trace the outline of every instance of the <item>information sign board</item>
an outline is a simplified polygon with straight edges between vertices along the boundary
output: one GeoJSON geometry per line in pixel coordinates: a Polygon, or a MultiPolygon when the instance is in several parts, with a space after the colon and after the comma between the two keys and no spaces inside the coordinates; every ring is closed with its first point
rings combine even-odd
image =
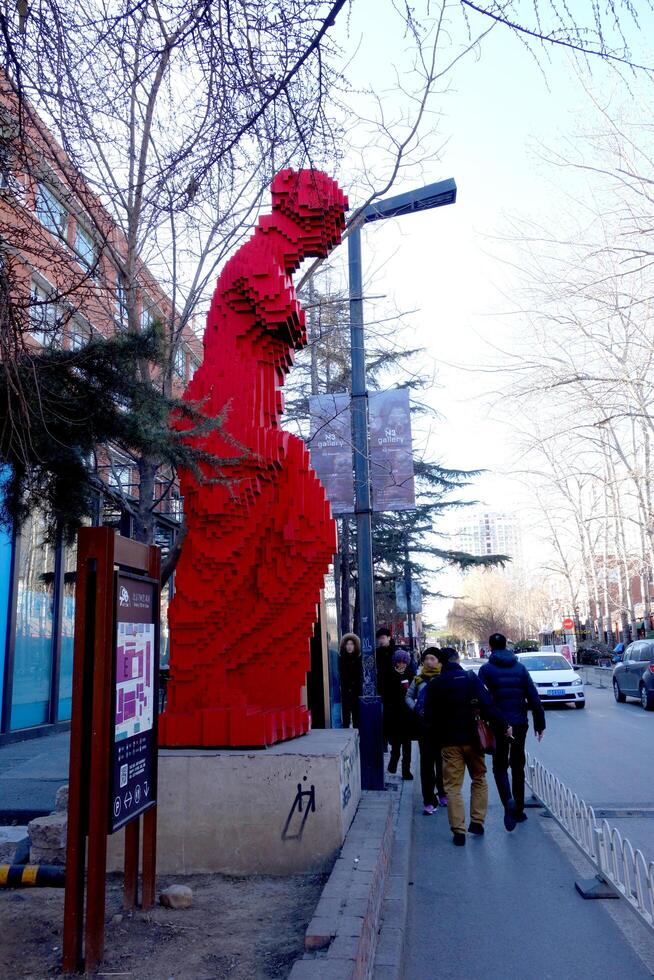
{"type": "Polygon", "coordinates": [[[159,664],[159,616],[158,583],[154,580],[118,571],[115,576],[116,590],[115,640],[114,645],[110,750],[110,807],[109,832],[113,833],[156,803],[157,723],[159,664]]]}

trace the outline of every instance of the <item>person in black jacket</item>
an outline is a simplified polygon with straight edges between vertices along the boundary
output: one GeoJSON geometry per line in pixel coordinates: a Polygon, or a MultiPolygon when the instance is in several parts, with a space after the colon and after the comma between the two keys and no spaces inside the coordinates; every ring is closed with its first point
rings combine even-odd
{"type": "Polygon", "coordinates": [[[438,659],[442,666],[441,673],[429,682],[425,698],[425,721],[438,749],[442,749],[444,787],[448,800],[448,816],[454,844],[460,846],[466,843],[465,807],[461,793],[466,767],[471,777],[470,823],[467,831],[478,836],[483,835],[488,802],[488,793],[484,755],[478,740],[475,715],[476,710],[494,727],[496,734],[503,733],[510,737],[511,730],[501,711],[496,708],[489,693],[474,673],[465,671],[460,665],[457,650],[445,647],[438,651],[438,659]]]}
{"type": "Polygon", "coordinates": [[[544,712],[537,690],[525,666],[519,662],[514,653],[506,649],[506,637],[496,632],[489,639],[491,653],[487,662],[480,668],[479,677],[489,691],[497,708],[503,713],[512,727],[513,739],[508,739],[501,735],[497,737],[493,763],[493,772],[499,795],[505,810],[504,823],[507,830],[512,831],[518,822],[525,822],[527,817],[524,811],[525,791],[525,742],[528,729],[528,709],[532,711],[534,727],[537,739],[541,740],[546,726],[544,712]],[[511,781],[508,773],[511,768],[511,781]]]}
{"type": "Polygon", "coordinates": [[[342,723],[344,728],[349,728],[351,720],[354,728],[359,728],[359,699],[362,693],[362,669],[361,646],[358,636],[353,633],[345,633],[341,639],[338,659],[341,694],[342,723]]]}
{"type": "Polygon", "coordinates": [[[402,779],[412,781],[411,765],[412,739],[415,728],[413,714],[406,702],[406,694],[415,674],[408,652],[397,649],[393,654],[392,669],[385,679],[383,691],[383,721],[384,735],[390,746],[390,758],[387,771],[393,774],[397,772],[397,768],[401,752],[402,758],[402,779]]]}
{"type": "Polygon", "coordinates": [[[385,627],[380,627],[376,632],[376,640],[377,644],[376,651],[377,691],[378,695],[383,698],[384,690],[384,682],[386,678],[390,676],[393,669],[392,658],[395,651],[395,643],[389,630],[385,627]]]}

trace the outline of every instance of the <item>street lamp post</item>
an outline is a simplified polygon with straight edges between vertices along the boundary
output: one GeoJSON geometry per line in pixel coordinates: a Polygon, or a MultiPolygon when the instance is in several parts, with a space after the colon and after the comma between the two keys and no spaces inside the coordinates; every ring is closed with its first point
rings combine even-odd
{"type": "Polygon", "coordinates": [[[355,508],[357,543],[357,573],[358,579],[361,643],[363,663],[363,694],[360,700],[360,717],[361,769],[362,787],[367,790],[384,789],[382,718],[381,700],[377,693],[375,650],[375,632],[371,521],[372,507],[369,460],[368,395],[366,386],[361,249],[361,226],[366,223],[455,203],[457,190],[454,179],[448,179],[368,205],[348,238],[352,392],[352,428],[355,483],[355,508]]]}

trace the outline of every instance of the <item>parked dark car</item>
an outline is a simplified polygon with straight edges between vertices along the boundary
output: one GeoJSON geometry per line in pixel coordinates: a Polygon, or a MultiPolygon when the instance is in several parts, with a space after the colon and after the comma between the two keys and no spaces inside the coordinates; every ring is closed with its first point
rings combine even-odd
{"type": "Polygon", "coordinates": [[[649,711],[654,710],[654,640],[640,640],[630,644],[625,651],[623,661],[615,666],[613,672],[613,690],[616,701],[623,702],[630,696],[639,699],[643,708],[649,711]]]}

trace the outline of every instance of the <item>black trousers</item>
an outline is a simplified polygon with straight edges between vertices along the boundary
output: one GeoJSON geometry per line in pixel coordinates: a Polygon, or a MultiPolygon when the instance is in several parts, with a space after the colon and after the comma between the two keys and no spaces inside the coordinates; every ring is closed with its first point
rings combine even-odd
{"type": "Polygon", "coordinates": [[[423,736],[419,737],[421,787],[424,805],[439,805],[435,795],[435,789],[438,796],[446,796],[443,781],[443,770],[442,757],[440,748],[435,746],[432,738],[423,736]]]}
{"type": "Polygon", "coordinates": [[[411,761],[412,743],[410,738],[403,738],[399,739],[390,739],[390,757],[389,766],[396,767],[400,757],[400,751],[402,754],[402,774],[408,774],[410,771],[411,761]]]}
{"type": "Polygon", "coordinates": [[[514,739],[509,739],[502,735],[496,737],[496,747],[493,759],[493,772],[498,791],[502,804],[506,807],[510,799],[514,799],[517,812],[521,813],[524,809],[525,795],[525,742],[528,729],[528,724],[512,726],[514,739]],[[512,772],[509,780],[509,768],[512,772]]]}
{"type": "Polygon", "coordinates": [[[354,728],[358,729],[359,725],[359,696],[342,695],[342,701],[341,705],[342,711],[342,724],[344,728],[349,728],[351,720],[354,728]]]}

